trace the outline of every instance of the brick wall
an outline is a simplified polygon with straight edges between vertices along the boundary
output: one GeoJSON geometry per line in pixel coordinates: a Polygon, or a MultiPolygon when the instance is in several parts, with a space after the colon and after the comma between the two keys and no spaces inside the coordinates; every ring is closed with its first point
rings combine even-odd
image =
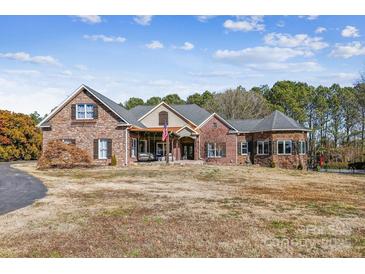
{"type": "Polygon", "coordinates": [[[229,128],[223,123],[218,119],[216,117],[212,117],[208,122],[201,127],[199,131],[200,135],[200,142],[199,147],[200,151],[200,155],[202,159],[207,161],[207,163],[226,164],[236,164],[237,155],[236,148],[237,150],[236,134],[229,134],[229,128]],[[207,158],[206,143],[226,143],[226,157],[216,158],[207,158]],[[216,123],[216,128],[214,127],[214,123],[216,123]]]}
{"type": "MultiPolygon", "coordinates": [[[[54,116],[49,121],[52,128],[49,132],[48,130],[43,131],[43,147],[45,147],[50,140],[61,139],[76,139],[76,146],[81,148],[88,152],[93,159],[93,140],[103,138],[112,139],[112,154],[116,156],[118,166],[125,165],[125,128],[119,127],[117,126],[120,119],[112,112],[96,100],[86,91],[82,91],[75,97],[54,116]],[[71,116],[71,105],[78,103],[92,103],[98,105],[98,119],[91,121],[79,122],[81,121],[72,121],[71,116]]],[[[106,160],[94,160],[94,164],[110,164],[110,159],[106,160]]]]}

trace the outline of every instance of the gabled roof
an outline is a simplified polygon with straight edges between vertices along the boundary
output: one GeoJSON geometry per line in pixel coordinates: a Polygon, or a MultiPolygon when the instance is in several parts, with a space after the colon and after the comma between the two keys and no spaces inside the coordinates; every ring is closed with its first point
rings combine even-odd
{"type": "Polygon", "coordinates": [[[139,127],[144,127],[144,125],[136,119],[136,117],[126,109],[110,99],[101,94],[89,87],[85,85],[85,88],[96,97],[110,108],[119,116],[124,120],[125,120],[130,124],[132,124],[139,127]]]}
{"type": "Polygon", "coordinates": [[[77,89],[65,100],[58,106],[46,117],[37,125],[40,127],[48,127],[50,124],[46,123],[80,92],[85,89],[87,91],[108,108],[115,114],[124,121],[126,125],[132,124],[139,127],[143,127],[145,126],[135,118],[133,114],[131,114],[124,108],[110,99],[99,93],[93,89],[85,85],[82,85],[77,89]]]}
{"type": "Polygon", "coordinates": [[[147,114],[157,107],[162,104],[164,104],[171,108],[177,113],[184,117],[186,119],[192,122],[193,124],[198,125],[205,121],[205,120],[212,114],[195,104],[169,105],[163,102],[159,104],[154,106],[146,105],[140,105],[133,108],[129,110],[136,118],[140,119],[147,114]]]}
{"type": "Polygon", "coordinates": [[[309,131],[308,129],[301,125],[293,119],[287,116],[281,112],[276,110],[269,115],[261,119],[241,120],[229,120],[234,125],[236,125],[237,129],[241,132],[256,132],[277,131],[309,131]]]}
{"type": "Polygon", "coordinates": [[[212,114],[200,124],[197,128],[200,128],[210,120],[214,117],[221,121],[223,123],[227,126],[228,126],[231,132],[229,133],[237,133],[238,131],[233,125],[226,120],[224,119],[216,113],[214,113],[212,114]]]}

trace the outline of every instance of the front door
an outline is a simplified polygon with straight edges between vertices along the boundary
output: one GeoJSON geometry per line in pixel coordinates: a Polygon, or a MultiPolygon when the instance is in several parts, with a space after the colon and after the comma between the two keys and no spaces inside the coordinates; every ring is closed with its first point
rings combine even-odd
{"type": "Polygon", "coordinates": [[[190,144],[182,144],[182,149],[181,156],[182,160],[194,160],[194,144],[192,143],[190,144]]]}

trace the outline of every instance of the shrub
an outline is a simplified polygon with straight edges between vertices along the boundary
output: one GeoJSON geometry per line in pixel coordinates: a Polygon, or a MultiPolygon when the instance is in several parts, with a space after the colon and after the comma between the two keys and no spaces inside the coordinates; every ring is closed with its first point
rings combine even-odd
{"type": "Polygon", "coordinates": [[[270,162],[270,166],[271,168],[275,168],[276,166],[275,162],[272,160],[270,162]]]}
{"type": "Polygon", "coordinates": [[[303,170],[303,166],[302,163],[299,163],[297,167],[298,170],[303,170]]]}
{"type": "Polygon", "coordinates": [[[348,163],[346,162],[328,162],[330,163],[325,163],[323,167],[326,169],[348,169],[348,163]]]}
{"type": "Polygon", "coordinates": [[[112,155],[111,162],[111,166],[116,166],[117,164],[117,160],[115,155],[112,155]]]}
{"type": "Polygon", "coordinates": [[[42,155],[38,161],[38,169],[55,168],[65,168],[82,167],[86,167],[90,166],[92,161],[90,156],[87,152],[82,149],[78,148],[72,144],[66,144],[58,140],[50,141],[47,146],[42,155]]]}

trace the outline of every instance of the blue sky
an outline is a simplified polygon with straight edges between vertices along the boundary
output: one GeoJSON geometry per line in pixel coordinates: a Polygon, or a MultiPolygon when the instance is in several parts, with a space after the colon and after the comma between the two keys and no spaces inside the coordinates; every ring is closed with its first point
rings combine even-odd
{"type": "Polygon", "coordinates": [[[195,92],[218,91],[241,85],[248,89],[253,86],[266,84],[271,85],[278,80],[304,81],[314,85],[329,85],[335,82],[344,85],[351,85],[359,76],[359,71],[365,70],[365,16],[359,16],[202,16],[19,16],[0,16],[0,108],[25,113],[36,111],[42,114],[47,113],[83,83],[89,85],[117,102],[122,102],[132,96],[145,99],[154,96],[163,96],[169,93],[177,93],[183,98],[195,92]]]}

